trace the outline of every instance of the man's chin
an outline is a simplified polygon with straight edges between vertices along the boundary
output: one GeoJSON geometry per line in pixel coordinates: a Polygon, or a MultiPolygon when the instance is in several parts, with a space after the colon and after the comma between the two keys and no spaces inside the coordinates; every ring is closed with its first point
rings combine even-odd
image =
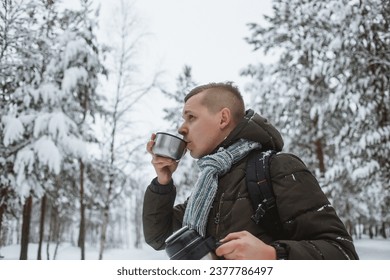
{"type": "Polygon", "coordinates": [[[200,156],[195,152],[193,150],[189,150],[188,148],[188,150],[192,158],[197,159],[198,159],[202,156],[200,156]]]}

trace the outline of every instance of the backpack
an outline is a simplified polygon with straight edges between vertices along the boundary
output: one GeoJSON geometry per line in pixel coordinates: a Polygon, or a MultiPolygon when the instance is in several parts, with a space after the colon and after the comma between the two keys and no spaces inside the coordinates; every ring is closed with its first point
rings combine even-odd
{"type": "Polygon", "coordinates": [[[270,163],[273,157],[277,152],[273,150],[266,151],[254,150],[249,156],[246,168],[246,183],[248,190],[249,196],[253,206],[254,212],[251,218],[255,223],[263,226],[270,235],[276,238],[280,238],[283,236],[282,225],[277,208],[275,195],[273,191],[270,173],[270,163]]]}

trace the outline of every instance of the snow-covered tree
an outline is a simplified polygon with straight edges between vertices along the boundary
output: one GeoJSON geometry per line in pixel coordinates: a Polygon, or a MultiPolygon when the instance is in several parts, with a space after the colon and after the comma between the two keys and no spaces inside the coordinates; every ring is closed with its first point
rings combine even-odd
{"type": "MultiPolygon", "coordinates": [[[[82,1],[82,11],[65,11],[59,16],[55,2],[34,0],[27,3],[23,1],[3,1],[13,7],[14,3],[19,3],[16,10],[21,21],[8,34],[18,34],[25,29],[16,42],[10,45],[8,53],[13,57],[7,61],[17,61],[12,82],[8,82],[9,77],[2,73],[2,84],[7,84],[7,91],[1,91],[7,102],[2,108],[2,142],[4,153],[13,166],[14,182],[12,189],[22,201],[26,200],[27,210],[31,209],[32,197],[41,198],[48,192],[55,190],[54,178],[67,170],[79,171],[72,176],[79,179],[80,197],[80,208],[83,209],[83,161],[87,159],[87,143],[94,139],[90,125],[94,114],[101,111],[99,97],[96,93],[99,75],[103,70],[99,55],[99,50],[94,37],[95,24],[91,18],[91,12],[88,1],[82,1]],[[64,169],[64,164],[78,165],[79,168],[64,169]]],[[[24,240],[28,241],[29,220],[26,214],[26,236],[24,240]]],[[[21,258],[27,258],[27,250],[22,250],[21,258]]],[[[5,18],[10,26],[13,20],[5,18]]],[[[72,185],[62,187],[72,188],[72,185]]],[[[83,214],[80,222],[83,224],[83,214]]]]}
{"type": "Polygon", "coordinates": [[[254,78],[249,88],[253,95],[253,103],[266,115],[271,117],[287,138],[287,148],[303,157],[307,164],[317,175],[336,208],[347,223],[357,222],[357,218],[374,219],[378,222],[388,219],[387,214],[389,195],[390,109],[389,82],[388,75],[390,68],[390,40],[389,33],[390,15],[389,2],[380,0],[357,1],[352,0],[293,1],[273,0],[274,15],[266,17],[267,24],[263,26],[255,23],[249,25],[252,34],[247,40],[255,49],[269,53],[274,52],[279,55],[278,61],[269,65],[253,65],[248,67],[244,73],[254,78]]]}
{"type": "MultiPolygon", "coordinates": [[[[51,25],[48,20],[46,27],[41,26],[44,16],[50,17],[50,8],[44,6],[42,2],[36,1],[2,1],[1,19],[3,28],[2,32],[1,67],[1,94],[2,98],[1,111],[1,124],[2,128],[1,139],[1,157],[8,167],[2,176],[3,182],[0,187],[8,189],[7,194],[12,193],[19,197],[24,205],[21,256],[22,260],[27,257],[28,236],[32,203],[32,195],[40,196],[44,193],[43,184],[39,184],[39,179],[47,175],[47,169],[58,173],[58,156],[57,149],[50,150],[53,146],[49,139],[42,138],[33,140],[34,126],[33,121],[36,117],[36,112],[42,104],[32,102],[30,92],[38,93],[49,54],[47,50],[47,43],[46,39],[50,34],[51,25]],[[43,151],[41,145],[48,144],[48,151],[53,153],[51,157],[43,151]],[[27,182],[25,173],[31,174],[27,182]],[[40,155],[42,160],[36,160],[40,155]],[[40,169],[41,165],[46,167],[40,169]]],[[[7,205],[8,201],[2,201],[7,205]]]]}
{"type": "Polygon", "coordinates": [[[105,73],[100,54],[101,50],[96,37],[97,19],[91,6],[92,2],[88,0],[81,0],[81,9],[78,11],[65,11],[61,23],[63,32],[59,38],[59,52],[52,62],[52,72],[63,93],[67,95],[67,102],[62,102],[62,108],[70,117],[76,125],[74,132],[78,137],[75,138],[76,143],[68,142],[72,148],[78,147],[82,149],[70,150],[74,163],[79,165],[79,174],[75,174],[74,178],[79,178],[78,183],[79,188],[80,228],[78,244],[81,249],[81,259],[85,259],[85,241],[86,219],[85,214],[87,199],[93,199],[93,184],[88,184],[88,178],[85,170],[88,159],[82,146],[92,142],[96,142],[92,125],[95,119],[95,115],[104,113],[103,104],[104,97],[97,92],[100,76],[105,73]],[[76,145],[78,140],[82,145],[76,145]]]}

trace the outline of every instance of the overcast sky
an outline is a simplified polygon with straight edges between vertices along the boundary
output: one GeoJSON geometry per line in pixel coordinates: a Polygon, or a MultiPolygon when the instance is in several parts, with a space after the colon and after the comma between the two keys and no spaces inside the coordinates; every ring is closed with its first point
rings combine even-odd
{"type": "Polygon", "coordinates": [[[137,0],[136,7],[142,20],[147,24],[146,28],[153,34],[150,38],[148,48],[152,50],[150,58],[164,66],[173,80],[179,74],[184,64],[192,66],[194,79],[200,83],[206,83],[214,81],[221,81],[232,80],[238,83],[242,80],[238,75],[238,71],[260,56],[252,52],[250,46],[245,42],[244,37],[249,36],[250,32],[246,24],[250,22],[259,22],[262,18],[262,13],[271,13],[271,5],[269,0],[157,0],[137,0]]]}
{"type": "MultiPolygon", "coordinates": [[[[184,64],[192,67],[194,80],[201,84],[211,82],[234,81],[242,91],[245,85],[245,79],[239,76],[239,71],[244,68],[250,63],[255,63],[261,59],[261,54],[253,53],[250,45],[243,39],[251,34],[246,23],[253,22],[260,22],[263,18],[263,14],[271,14],[271,0],[128,0],[134,3],[134,14],[139,18],[140,30],[148,34],[143,41],[140,56],[142,57],[141,70],[150,75],[157,71],[164,71],[163,80],[166,85],[174,88],[176,78],[182,71],[184,64]]],[[[100,27],[103,34],[109,35],[115,19],[113,8],[120,0],[94,0],[95,4],[101,2],[101,20],[100,27]]],[[[142,105],[142,112],[149,116],[157,114],[163,101],[160,96],[153,95],[153,98],[145,98],[142,105]]],[[[71,6],[78,5],[78,0],[67,0],[63,2],[65,6],[71,6]]]]}
{"type": "MultiPolygon", "coordinates": [[[[148,68],[159,67],[166,72],[165,79],[167,84],[174,84],[176,78],[181,72],[185,64],[192,66],[194,80],[201,84],[210,82],[227,81],[234,81],[243,91],[245,80],[239,76],[239,70],[260,59],[260,54],[252,52],[251,46],[243,39],[251,34],[246,24],[250,22],[261,22],[264,13],[271,14],[271,0],[153,0],[152,0],[137,0],[135,4],[136,11],[144,25],[146,30],[151,33],[146,42],[145,53],[147,58],[145,64],[148,68]]],[[[156,111],[154,99],[149,99],[147,103],[150,110],[156,111]]]]}

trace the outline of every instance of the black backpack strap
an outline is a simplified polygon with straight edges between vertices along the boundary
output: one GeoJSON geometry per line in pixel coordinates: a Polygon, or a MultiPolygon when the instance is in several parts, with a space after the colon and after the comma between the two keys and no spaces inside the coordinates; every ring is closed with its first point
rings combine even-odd
{"type": "Polygon", "coordinates": [[[256,224],[262,224],[268,231],[272,231],[273,235],[281,231],[281,225],[276,205],[276,201],[272,186],[270,175],[270,161],[272,156],[276,154],[276,151],[271,150],[263,152],[259,150],[256,150],[251,153],[248,159],[246,171],[246,181],[249,194],[254,211],[254,213],[251,218],[256,224]]]}

